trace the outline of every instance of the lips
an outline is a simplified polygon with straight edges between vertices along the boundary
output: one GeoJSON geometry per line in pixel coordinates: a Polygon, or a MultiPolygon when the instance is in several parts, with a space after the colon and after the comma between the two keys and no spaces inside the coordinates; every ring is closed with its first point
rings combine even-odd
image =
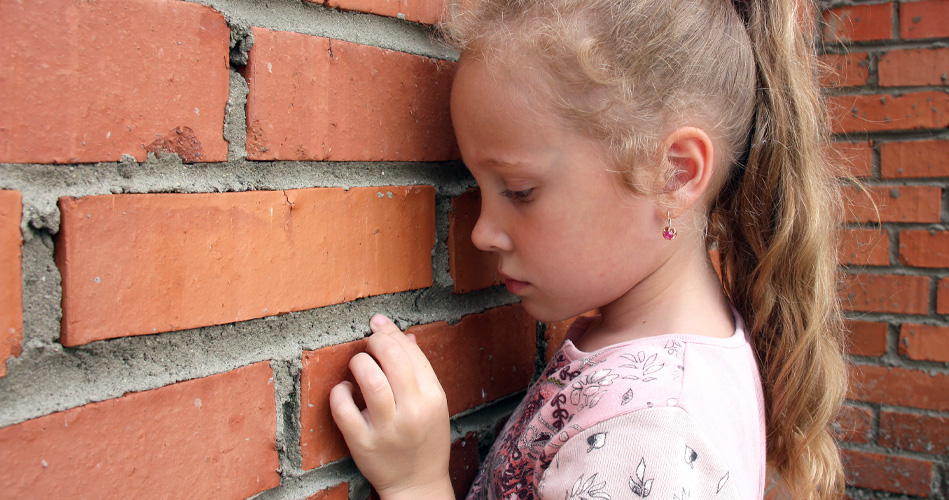
{"type": "Polygon", "coordinates": [[[506,287],[510,293],[514,294],[518,294],[524,290],[530,283],[527,282],[516,280],[502,273],[499,274],[504,281],[506,287]]]}

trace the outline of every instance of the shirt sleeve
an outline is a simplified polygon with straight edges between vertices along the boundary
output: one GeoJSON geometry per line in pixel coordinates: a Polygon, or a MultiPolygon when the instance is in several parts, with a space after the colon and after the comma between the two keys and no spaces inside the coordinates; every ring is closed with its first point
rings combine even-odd
{"type": "Polygon", "coordinates": [[[594,425],[573,436],[559,450],[538,484],[538,497],[545,500],[612,500],[650,498],[675,500],[720,499],[739,499],[736,486],[730,479],[728,467],[701,433],[689,415],[678,406],[645,409],[617,416],[594,425]]]}

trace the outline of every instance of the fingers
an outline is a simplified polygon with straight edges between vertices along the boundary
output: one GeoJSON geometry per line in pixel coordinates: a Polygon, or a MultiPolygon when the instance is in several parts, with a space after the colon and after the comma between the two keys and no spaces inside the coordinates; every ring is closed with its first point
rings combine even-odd
{"type": "Polygon", "coordinates": [[[414,346],[398,328],[395,324],[382,315],[375,315],[370,322],[370,326],[375,333],[370,338],[367,345],[367,350],[379,363],[389,382],[397,406],[402,403],[418,396],[418,377],[414,363],[416,362],[410,350],[414,346]]]}
{"type": "Polygon", "coordinates": [[[361,435],[365,433],[367,429],[367,424],[361,412],[355,403],[353,397],[353,386],[348,382],[345,381],[334,386],[330,393],[330,405],[331,413],[336,424],[344,435],[344,437],[361,435]]]}
{"type": "Polygon", "coordinates": [[[373,358],[368,353],[359,353],[352,358],[349,365],[356,382],[359,386],[366,404],[370,419],[369,426],[374,422],[378,423],[385,422],[393,417],[396,407],[393,391],[387,376],[373,358]]]}
{"type": "Polygon", "coordinates": [[[404,388],[408,395],[414,395],[416,391],[410,389],[422,386],[426,388],[433,383],[437,383],[437,379],[428,359],[417,344],[417,340],[414,334],[403,334],[395,324],[383,315],[374,315],[370,322],[370,326],[376,334],[371,337],[369,347],[370,353],[378,359],[393,386],[396,393],[396,400],[398,405],[399,393],[404,388]],[[411,368],[411,372],[407,370],[407,365],[411,368]],[[409,379],[410,372],[414,380],[409,379]],[[393,381],[394,376],[399,378],[393,381]]]}

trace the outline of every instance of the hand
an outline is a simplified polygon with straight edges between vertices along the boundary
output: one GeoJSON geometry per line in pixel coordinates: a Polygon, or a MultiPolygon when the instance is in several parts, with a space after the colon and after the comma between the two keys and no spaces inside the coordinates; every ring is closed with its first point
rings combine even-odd
{"type": "Polygon", "coordinates": [[[368,339],[367,352],[353,357],[349,365],[366,403],[366,409],[360,411],[353,400],[353,387],[348,381],[335,386],[330,393],[330,406],[333,417],[343,435],[357,466],[383,499],[410,498],[453,498],[448,469],[450,445],[450,430],[446,397],[427,358],[415,343],[414,336],[406,336],[386,316],[375,315],[369,323],[374,334],[368,339]]]}

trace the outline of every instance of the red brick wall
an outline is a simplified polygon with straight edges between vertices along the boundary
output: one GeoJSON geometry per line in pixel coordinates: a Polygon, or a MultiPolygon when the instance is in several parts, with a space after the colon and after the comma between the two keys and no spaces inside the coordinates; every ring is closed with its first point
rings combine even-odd
{"type": "Polygon", "coordinates": [[[825,2],[823,37],[826,62],[834,72],[825,79],[841,156],[850,161],[848,169],[867,184],[873,204],[856,189],[847,189],[847,222],[841,254],[845,272],[840,295],[852,320],[850,350],[853,376],[849,403],[839,422],[851,498],[945,498],[949,447],[949,287],[946,283],[949,272],[949,105],[949,48],[949,0],[896,1],[825,2]]]}
{"type": "MultiPolygon", "coordinates": [[[[222,0],[213,8],[186,0],[0,1],[0,67],[16,69],[0,76],[0,309],[0,498],[48,497],[67,490],[72,498],[245,498],[270,489],[274,497],[302,499],[368,498],[369,486],[354,470],[326,407],[329,386],[347,377],[345,361],[361,349],[371,313],[384,312],[415,333],[446,386],[454,421],[451,474],[459,496],[471,482],[480,454],[534,372],[562,338],[566,323],[542,331],[498,285],[493,259],[474,249],[469,240],[481,200],[459,161],[446,106],[455,57],[427,37],[443,5],[440,0],[277,2],[258,10],[244,0],[222,0]]],[[[867,182],[876,207],[850,189],[841,294],[850,312],[854,386],[839,421],[853,498],[944,497],[949,455],[949,216],[949,127],[947,0],[894,3],[871,1],[827,6],[825,61],[839,71],[825,77],[834,111],[841,166],[867,182]]]]}

